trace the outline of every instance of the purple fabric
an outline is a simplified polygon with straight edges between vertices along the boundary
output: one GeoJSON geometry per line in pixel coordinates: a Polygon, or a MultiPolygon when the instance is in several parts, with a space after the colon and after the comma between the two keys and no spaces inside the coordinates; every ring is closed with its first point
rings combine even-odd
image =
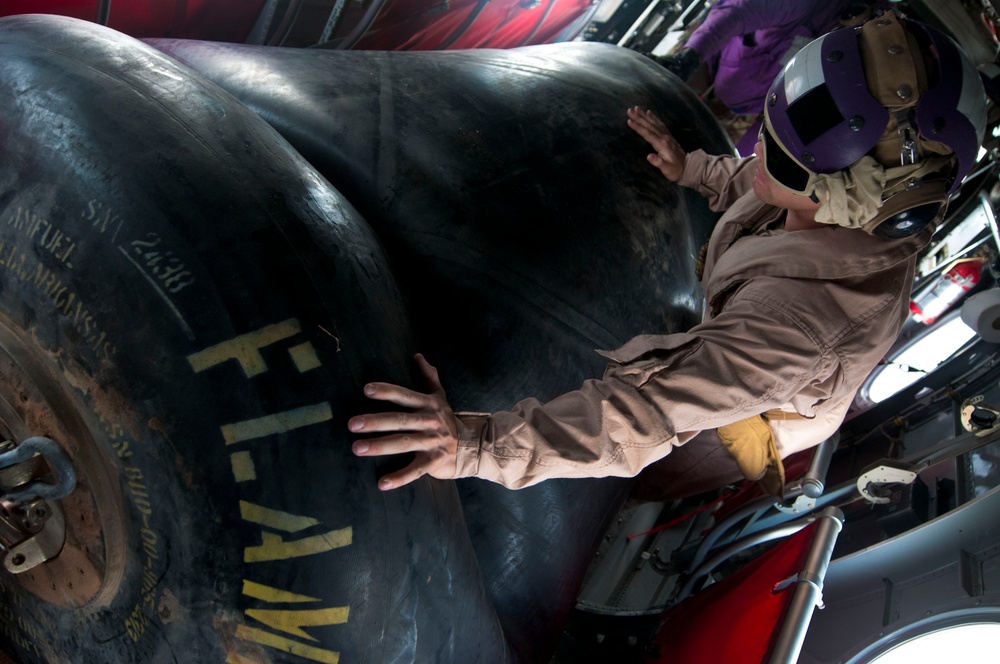
{"type": "Polygon", "coordinates": [[[940,61],[941,71],[963,72],[962,76],[955,75],[941,78],[936,85],[921,95],[916,111],[916,122],[921,134],[932,140],[941,141],[953,149],[958,160],[958,169],[949,194],[957,191],[964,177],[975,163],[984,137],[985,122],[980,119],[985,117],[985,100],[982,92],[968,90],[967,86],[977,88],[976,83],[979,79],[970,63],[964,60],[953,42],[942,35],[929,32],[940,61]],[[968,101],[961,103],[964,96],[968,101]]]}
{"type": "Polygon", "coordinates": [[[754,154],[754,150],[763,121],[763,117],[759,117],[756,121],[748,127],[743,135],[736,144],[737,153],[742,157],[748,157],[754,154]]]}
{"type": "Polygon", "coordinates": [[[709,13],[703,24],[693,32],[686,45],[696,51],[713,68],[715,95],[731,109],[740,113],[753,113],[761,111],[767,90],[783,66],[782,59],[797,36],[810,41],[838,26],[838,15],[856,0],[719,0],[709,13]]]}

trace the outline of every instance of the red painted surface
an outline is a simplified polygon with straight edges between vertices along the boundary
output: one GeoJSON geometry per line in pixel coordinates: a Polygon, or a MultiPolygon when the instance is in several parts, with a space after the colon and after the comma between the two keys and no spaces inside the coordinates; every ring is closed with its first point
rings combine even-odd
{"type": "MultiPolygon", "coordinates": [[[[551,42],[591,8],[593,0],[543,0],[535,6],[530,6],[531,0],[366,0],[346,3],[329,38],[340,43],[340,47],[361,50],[422,50],[476,48],[506,48],[551,42]]],[[[240,43],[246,41],[266,0],[109,0],[106,25],[137,38],[167,37],[240,43]]],[[[306,47],[317,40],[330,10],[318,5],[292,2],[292,11],[275,19],[268,44],[306,47]]],[[[98,0],[8,0],[0,5],[0,16],[29,13],[55,14],[99,22],[102,3],[98,0]]]]}
{"type": "MultiPolygon", "coordinates": [[[[112,0],[108,6],[107,26],[137,38],[168,37],[235,42],[243,42],[249,34],[264,4],[264,0],[112,0]]],[[[0,16],[33,13],[53,14],[99,22],[101,3],[97,0],[8,0],[0,6],[0,16]]]]}
{"type": "Polygon", "coordinates": [[[549,43],[590,8],[592,2],[588,0],[542,0],[538,5],[528,8],[525,0],[491,0],[466,32],[453,43],[452,48],[511,48],[523,45],[549,43]]]}
{"type": "Polygon", "coordinates": [[[803,529],[729,577],[707,588],[679,604],[665,614],[663,625],[655,640],[662,655],[647,660],[647,664],[695,664],[722,662],[729,664],[760,664],[773,646],[796,587],[794,582],[781,590],[775,590],[775,585],[803,570],[819,521],[803,529]]]}
{"type": "Polygon", "coordinates": [[[371,25],[351,48],[358,50],[429,50],[441,48],[447,41],[477,9],[482,0],[387,0],[371,25]]]}
{"type": "Polygon", "coordinates": [[[98,14],[99,0],[8,0],[0,5],[0,15],[8,15],[38,13],[55,14],[92,21],[96,21],[98,14]]]}
{"type": "Polygon", "coordinates": [[[369,50],[418,50],[480,48],[506,48],[551,42],[591,7],[591,0],[544,0],[532,7],[527,0],[387,0],[383,10],[353,48],[369,50]]]}

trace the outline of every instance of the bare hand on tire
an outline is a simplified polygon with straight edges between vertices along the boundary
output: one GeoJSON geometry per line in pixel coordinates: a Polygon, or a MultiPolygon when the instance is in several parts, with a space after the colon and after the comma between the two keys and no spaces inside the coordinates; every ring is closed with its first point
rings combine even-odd
{"type": "Polygon", "coordinates": [[[676,183],[681,177],[683,173],[687,154],[669,131],[664,123],[651,110],[644,110],[637,106],[627,109],[628,121],[628,126],[645,139],[655,151],[647,155],[647,161],[660,170],[667,179],[676,183]]]}
{"type": "Polygon", "coordinates": [[[378,485],[380,490],[391,490],[405,485],[426,474],[438,479],[452,479],[457,470],[458,421],[448,403],[436,369],[422,355],[416,354],[415,359],[430,388],[430,393],[421,393],[395,384],[376,382],[365,385],[364,394],[371,399],[390,402],[408,410],[404,412],[389,412],[360,415],[351,418],[348,423],[349,430],[356,433],[385,433],[389,435],[355,441],[352,448],[357,456],[384,456],[412,452],[416,453],[413,462],[403,469],[382,477],[378,485]]]}

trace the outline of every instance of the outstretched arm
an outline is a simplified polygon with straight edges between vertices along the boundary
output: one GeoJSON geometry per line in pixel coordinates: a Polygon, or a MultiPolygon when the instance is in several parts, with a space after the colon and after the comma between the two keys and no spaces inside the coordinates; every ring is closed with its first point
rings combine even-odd
{"type": "MultiPolygon", "coordinates": [[[[358,456],[381,456],[414,451],[417,457],[407,468],[382,478],[378,486],[384,490],[398,488],[426,474],[439,479],[474,476],[517,489],[551,478],[631,476],[701,430],[729,424],[787,403],[807,385],[815,383],[820,391],[833,382],[839,366],[835,355],[817,347],[814,337],[781,310],[743,292],[719,316],[692,329],[692,333],[639,337],[607,355],[612,362],[603,380],[588,380],[579,388],[544,403],[526,398],[508,411],[457,417],[446,403],[435,369],[419,356],[417,360],[433,391],[427,395],[387,383],[370,383],[365,389],[367,395],[414,411],[358,415],[349,421],[351,432],[388,434],[355,442],[354,451],[358,456]]],[[[761,284],[755,291],[767,290],[770,284],[761,284]]]]}
{"type": "Polygon", "coordinates": [[[647,160],[655,167],[669,180],[673,182],[679,181],[684,172],[687,153],[681,147],[662,121],[650,110],[644,110],[637,106],[627,110],[628,126],[648,142],[654,151],[647,155],[647,160]]]}
{"type": "Polygon", "coordinates": [[[405,412],[389,412],[360,415],[349,419],[348,428],[355,433],[392,433],[388,435],[355,441],[352,451],[359,456],[380,456],[414,452],[416,457],[406,468],[382,477],[378,485],[381,490],[394,489],[414,481],[425,474],[440,479],[451,479],[456,473],[459,422],[448,403],[436,369],[422,355],[416,354],[415,359],[430,389],[430,393],[422,393],[389,383],[376,382],[365,385],[363,393],[371,399],[389,402],[409,410],[405,412]]]}

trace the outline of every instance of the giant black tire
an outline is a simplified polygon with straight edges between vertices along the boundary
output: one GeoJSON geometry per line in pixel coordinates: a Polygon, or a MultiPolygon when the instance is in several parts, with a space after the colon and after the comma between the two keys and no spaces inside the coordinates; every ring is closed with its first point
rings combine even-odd
{"type": "MultiPolygon", "coordinates": [[[[656,110],[686,149],[703,148],[712,153],[733,153],[732,143],[688,86],[646,57],[605,43],[567,43],[516,49],[423,53],[344,52],[266,48],[156,39],[151,43],[213,79],[263,116],[360,209],[384,243],[407,300],[420,348],[438,365],[453,406],[469,410],[498,410],[527,395],[545,400],[600,375],[605,362],[593,348],[614,348],[635,334],[682,332],[698,321],[702,304],[693,264],[716,219],[698,193],[671,184],[644,160],[649,146],[625,125],[625,109],[633,104],[656,110]]],[[[629,488],[625,480],[554,480],[516,493],[473,480],[459,482],[463,506],[488,589],[512,645],[528,661],[546,662],[573,603],[592,555],[629,488]]]]}
{"type": "Polygon", "coordinates": [[[650,146],[626,127],[625,108],[636,104],[657,111],[685,149],[703,148],[711,154],[733,153],[728,137],[690,88],[651,60],[629,50],[587,41],[512,49],[435,52],[379,52],[284,49],[180,40],[150,40],[151,44],[210,78],[267,120],[359,210],[384,243],[407,299],[420,345],[433,357],[462,408],[486,410],[505,408],[523,397],[553,398],[601,372],[606,362],[593,349],[615,347],[636,334],[683,332],[700,320],[702,302],[693,264],[716,219],[701,194],[669,182],[644,160],[650,146]]]}
{"type": "Polygon", "coordinates": [[[426,480],[387,495],[376,490],[377,464],[351,456],[345,418],[360,409],[359,385],[375,377],[406,382],[412,344],[398,294],[377,240],[351,206],[264,122],[216,86],[144,44],[99,26],[58,17],[26,16],[0,20],[0,426],[10,439],[44,434],[61,444],[73,460],[79,486],[59,504],[67,525],[66,545],[57,557],[16,577],[0,573],[0,646],[24,663],[225,662],[507,662],[513,659],[486,595],[453,485],[426,480]]]}

